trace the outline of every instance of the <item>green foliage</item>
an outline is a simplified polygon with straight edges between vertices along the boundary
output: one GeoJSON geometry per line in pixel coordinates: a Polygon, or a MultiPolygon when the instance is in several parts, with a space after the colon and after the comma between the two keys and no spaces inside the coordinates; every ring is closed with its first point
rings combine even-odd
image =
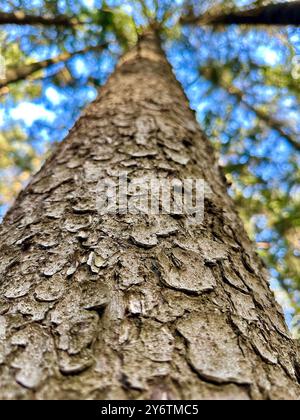
{"type": "Polygon", "coordinates": [[[13,129],[0,133],[0,148],[1,152],[0,159],[0,205],[11,203],[14,198],[33,172],[40,166],[41,159],[31,145],[27,142],[27,138],[19,127],[12,128],[13,129]]]}
{"type": "Polygon", "coordinates": [[[114,33],[121,46],[126,49],[135,44],[137,40],[137,30],[133,19],[124,12],[121,7],[117,7],[113,9],[110,8],[104,0],[102,10],[96,10],[92,13],[87,14],[86,18],[90,17],[93,23],[102,27],[104,31],[108,31],[114,33]]]}

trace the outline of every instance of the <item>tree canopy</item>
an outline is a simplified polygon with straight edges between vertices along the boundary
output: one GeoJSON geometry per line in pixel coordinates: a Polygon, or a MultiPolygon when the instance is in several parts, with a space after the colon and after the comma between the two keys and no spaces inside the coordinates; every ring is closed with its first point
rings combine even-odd
{"type": "Polygon", "coordinates": [[[249,232],[257,244],[257,248],[270,270],[273,285],[282,301],[286,302],[288,320],[296,330],[300,312],[300,172],[299,165],[300,89],[300,33],[299,28],[300,2],[231,1],[155,0],[108,1],[92,0],[0,0],[0,53],[5,64],[5,77],[0,80],[0,204],[2,217],[18,192],[56,144],[63,139],[85,106],[97,96],[97,88],[106,81],[123,52],[135,43],[143,25],[155,24],[160,32],[167,53],[177,77],[183,85],[203,129],[214,144],[226,173],[229,187],[249,232]]]}

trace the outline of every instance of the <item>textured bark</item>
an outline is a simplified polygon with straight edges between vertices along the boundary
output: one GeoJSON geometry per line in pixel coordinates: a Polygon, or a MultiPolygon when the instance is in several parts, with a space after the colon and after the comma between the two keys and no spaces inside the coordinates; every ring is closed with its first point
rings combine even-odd
{"type": "Polygon", "coordinates": [[[251,25],[285,25],[300,26],[300,1],[295,1],[293,2],[284,2],[276,4],[272,4],[248,10],[225,13],[208,12],[201,16],[194,16],[194,15],[183,17],[181,21],[184,24],[213,25],[229,25],[236,24],[240,25],[244,24],[251,25]]]}
{"type": "Polygon", "coordinates": [[[226,182],[214,158],[210,143],[201,132],[187,100],[153,34],[143,36],[138,46],[124,57],[98,98],[87,110],[65,140],[21,195],[3,223],[1,230],[0,294],[0,349],[1,399],[150,399],[299,399],[299,366],[295,344],[288,334],[282,312],[269,288],[266,271],[246,234],[226,190],[226,182]],[[198,227],[190,226],[186,218],[169,215],[152,216],[123,214],[100,216],[97,211],[95,190],[98,181],[108,176],[114,179],[124,170],[137,177],[150,176],[206,179],[213,192],[206,201],[205,221],[198,227]]]}

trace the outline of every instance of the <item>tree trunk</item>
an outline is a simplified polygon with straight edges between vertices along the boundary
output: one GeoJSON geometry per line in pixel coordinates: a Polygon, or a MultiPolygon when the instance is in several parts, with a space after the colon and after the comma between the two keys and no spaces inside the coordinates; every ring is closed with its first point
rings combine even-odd
{"type": "Polygon", "coordinates": [[[217,165],[209,142],[201,132],[182,89],[176,80],[155,35],[149,32],[144,35],[135,49],[123,57],[117,69],[101,92],[99,97],[87,110],[70,133],[21,195],[7,216],[1,228],[0,293],[0,370],[1,378],[0,399],[295,399],[299,397],[299,367],[295,345],[287,330],[282,313],[269,288],[266,271],[246,234],[226,190],[226,182],[217,165]],[[107,178],[117,180],[118,174],[125,171],[132,177],[160,177],[172,179],[205,179],[212,191],[205,202],[205,219],[201,225],[191,225],[188,215],[162,214],[153,216],[145,214],[101,214],[97,209],[97,184],[107,178]]]}
{"type": "Polygon", "coordinates": [[[51,17],[43,16],[27,15],[22,11],[15,11],[17,12],[10,13],[0,12],[0,25],[14,24],[21,25],[36,25],[51,26],[72,27],[80,23],[76,18],[60,15],[61,16],[51,17]]]}
{"type": "Polygon", "coordinates": [[[216,13],[214,9],[201,16],[193,16],[195,15],[186,16],[181,19],[181,23],[186,24],[211,25],[244,25],[242,24],[251,25],[277,25],[281,26],[285,25],[300,26],[300,1],[286,2],[285,2],[263,6],[248,10],[238,11],[234,11],[227,13],[221,13],[223,12],[216,13]]]}

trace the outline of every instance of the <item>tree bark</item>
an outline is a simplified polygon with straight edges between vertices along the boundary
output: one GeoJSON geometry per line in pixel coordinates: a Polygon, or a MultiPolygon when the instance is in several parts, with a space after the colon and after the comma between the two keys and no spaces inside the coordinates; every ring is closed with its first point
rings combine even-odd
{"type": "Polygon", "coordinates": [[[295,1],[293,2],[286,2],[268,5],[248,10],[225,13],[217,13],[208,11],[208,12],[201,16],[187,16],[182,18],[181,22],[184,24],[213,25],[230,25],[235,24],[240,25],[244,24],[251,25],[285,25],[300,26],[300,1],[295,1]]]}
{"type": "Polygon", "coordinates": [[[286,399],[299,399],[299,368],[296,346],[290,337],[281,310],[269,288],[266,270],[256,254],[227,193],[226,182],[216,162],[209,142],[200,130],[181,87],[175,78],[154,33],[145,33],[137,47],[125,56],[95,102],[89,107],[63,142],[17,200],[1,227],[0,293],[0,370],[1,378],[0,399],[286,399]],[[100,215],[97,209],[96,185],[107,177],[116,180],[119,172],[129,171],[130,177],[194,178],[207,180],[212,192],[206,200],[205,221],[199,226],[190,225],[187,216],[130,214],[100,215]]]}

